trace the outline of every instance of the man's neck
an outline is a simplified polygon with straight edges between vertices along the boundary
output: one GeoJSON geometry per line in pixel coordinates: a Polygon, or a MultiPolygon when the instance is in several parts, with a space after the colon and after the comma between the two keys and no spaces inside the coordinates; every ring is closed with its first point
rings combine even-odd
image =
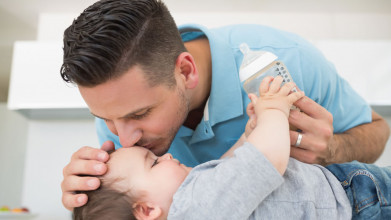
{"type": "Polygon", "coordinates": [[[199,83],[193,96],[190,104],[190,111],[186,120],[183,125],[194,130],[199,123],[202,119],[205,106],[207,100],[209,96],[211,88],[212,70],[211,54],[210,49],[209,42],[207,38],[202,38],[187,42],[184,44],[188,51],[193,57],[195,61],[197,70],[199,75],[199,83]]]}

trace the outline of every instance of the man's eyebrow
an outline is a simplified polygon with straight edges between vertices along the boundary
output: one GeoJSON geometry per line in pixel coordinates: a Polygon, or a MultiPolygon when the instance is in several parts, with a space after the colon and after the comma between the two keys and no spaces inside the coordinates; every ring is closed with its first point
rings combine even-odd
{"type": "Polygon", "coordinates": [[[138,113],[146,110],[152,108],[151,106],[145,106],[147,107],[143,107],[136,110],[132,112],[130,112],[121,117],[120,118],[120,119],[124,118],[128,118],[138,113]]]}
{"type": "Polygon", "coordinates": [[[90,112],[93,116],[103,120],[108,120],[104,118],[97,115],[92,112],[90,112]]]}
{"type": "MultiPolygon", "coordinates": [[[[119,117],[120,119],[125,118],[131,117],[132,116],[138,113],[139,112],[143,111],[147,109],[152,108],[152,106],[147,106],[145,107],[144,107],[137,109],[134,111],[128,113],[121,117],[119,117]]],[[[105,118],[97,115],[92,112],[90,112],[93,116],[103,120],[109,120],[105,118]]]]}

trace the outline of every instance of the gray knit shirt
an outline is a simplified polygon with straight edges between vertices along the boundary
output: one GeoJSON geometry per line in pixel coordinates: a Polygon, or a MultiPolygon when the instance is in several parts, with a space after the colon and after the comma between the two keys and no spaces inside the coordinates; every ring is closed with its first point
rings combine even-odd
{"type": "Polygon", "coordinates": [[[351,206],[343,188],[333,174],[323,167],[303,163],[291,158],[284,176],[281,176],[268,160],[256,149],[250,143],[246,143],[236,150],[232,158],[210,161],[194,168],[174,195],[173,201],[168,214],[168,220],[213,220],[282,219],[325,219],[329,220],[340,219],[351,219],[351,206]]]}

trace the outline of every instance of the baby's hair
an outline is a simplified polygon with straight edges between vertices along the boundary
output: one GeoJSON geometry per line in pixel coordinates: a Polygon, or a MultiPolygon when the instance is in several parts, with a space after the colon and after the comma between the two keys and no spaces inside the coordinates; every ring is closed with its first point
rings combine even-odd
{"type": "MultiPolygon", "coordinates": [[[[73,220],[105,220],[109,219],[124,220],[137,220],[133,213],[134,210],[133,205],[136,201],[136,197],[132,195],[129,191],[121,191],[114,189],[116,188],[114,183],[123,180],[122,178],[118,178],[111,180],[108,179],[103,176],[99,176],[101,183],[100,187],[96,190],[79,192],[77,193],[85,193],[88,197],[88,201],[86,205],[79,207],[75,208],[73,212],[73,220]]],[[[116,150],[112,150],[107,152],[110,154],[116,150]]]]}
{"type": "Polygon", "coordinates": [[[119,192],[115,190],[108,187],[103,186],[93,191],[85,192],[88,197],[88,201],[86,205],[74,209],[73,216],[73,220],[105,220],[109,219],[124,220],[137,220],[133,214],[133,209],[132,207],[134,202],[129,195],[123,192],[119,192]]]}

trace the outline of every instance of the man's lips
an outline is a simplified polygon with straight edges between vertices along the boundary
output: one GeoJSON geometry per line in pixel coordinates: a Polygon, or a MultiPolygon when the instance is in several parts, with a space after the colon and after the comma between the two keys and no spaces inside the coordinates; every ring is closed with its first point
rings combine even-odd
{"type": "Polygon", "coordinates": [[[146,144],[140,145],[143,147],[150,150],[152,147],[153,146],[149,143],[150,144],[146,144]]]}
{"type": "Polygon", "coordinates": [[[138,145],[143,147],[149,150],[152,150],[150,149],[154,148],[155,145],[154,142],[152,142],[146,143],[145,142],[138,144],[138,145]]]}

